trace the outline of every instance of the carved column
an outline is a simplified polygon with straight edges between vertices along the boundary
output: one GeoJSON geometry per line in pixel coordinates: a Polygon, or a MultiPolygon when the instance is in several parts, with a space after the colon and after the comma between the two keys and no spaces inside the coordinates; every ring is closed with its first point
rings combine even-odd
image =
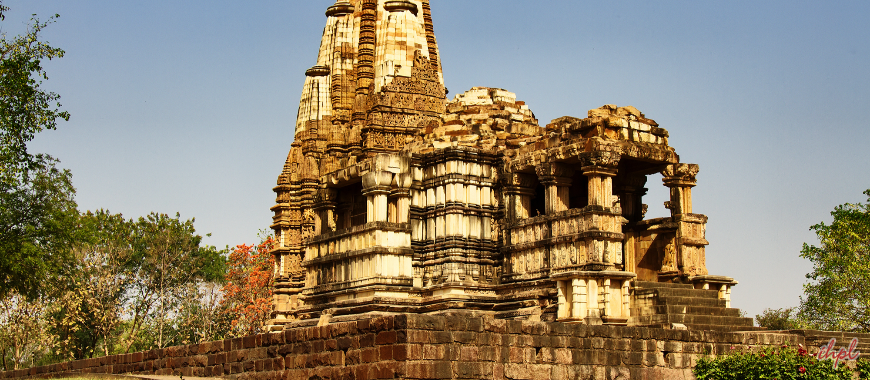
{"type": "Polygon", "coordinates": [[[561,163],[543,163],[535,168],[541,183],[545,186],[545,209],[546,214],[551,215],[555,213],[568,210],[570,206],[569,191],[572,180],[573,169],[566,165],[561,163]]]}
{"type": "Polygon", "coordinates": [[[622,225],[625,220],[619,213],[618,204],[614,210],[613,193],[613,178],[617,173],[617,166],[620,159],[620,154],[609,152],[593,152],[583,158],[582,172],[588,179],[588,205],[601,215],[587,215],[587,224],[593,230],[602,231],[599,236],[587,238],[586,242],[589,262],[596,263],[603,263],[609,266],[613,264],[622,264],[622,225]]]}
{"type": "Polygon", "coordinates": [[[617,166],[621,156],[617,153],[607,152],[595,152],[585,158],[581,169],[583,174],[589,178],[588,185],[588,201],[589,205],[608,207],[613,207],[613,178],[617,173],[617,166]]]}
{"type": "Polygon", "coordinates": [[[648,190],[644,187],[647,181],[647,176],[640,174],[632,174],[634,175],[619,176],[615,184],[616,192],[621,195],[620,202],[624,217],[631,223],[635,223],[639,221],[643,220],[642,199],[648,190]]]}
{"type": "Polygon", "coordinates": [[[575,278],[571,280],[572,282],[572,289],[573,293],[572,302],[572,317],[578,319],[586,318],[587,311],[587,283],[586,279],[575,278]]]}
{"type": "Polygon", "coordinates": [[[667,205],[671,210],[672,217],[678,224],[675,239],[678,262],[677,265],[681,276],[692,277],[708,274],[705,262],[705,247],[708,243],[705,237],[706,216],[692,213],[692,198],[691,189],[697,184],[696,176],[699,171],[698,164],[669,164],[662,173],[665,186],[669,187],[671,196],[667,205]]]}
{"type": "Polygon", "coordinates": [[[692,189],[697,184],[696,177],[700,167],[696,164],[688,164],[680,163],[678,164],[668,165],[666,169],[662,172],[664,185],[670,188],[670,207],[672,216],[683,214],[692,214],[692,197],[691,193],[692,189]]]}
{"type": "Polygon", "coordinates": [[[504,187],[504,192],[508,199],[508,203],[506,207],[509,219],[522,219],[530,217],[531,200],[534,195],[534,190],[533,186],[535,181],[534,175],[522,173],[513,173],[508,175],[508,184],[504,187]]]}
{"type": "Polygon", "coordinates": [[[569,318],[571,313],[571,308],[567,301],[567,292],[570,287],[568,281],[559,280],[557,283],[557,318],[562,319],[569,318]]]}
{"type": "Polygon", "coordinates": [[[314,224],[314,234],[315,236],[334,231],[335,229],[335,211],[337,204],[337,191],[334,189],[327,189],[318,190],[313,208],[315,221],[314,224]]]}
{"type": "Polygon", "coordinates": [[[362,194],[367,197],[367,222],[384,222],[388,221],[388,196],[390,193],[393,173],[385,171],[376,171],[368,173],[363,176],[363,189],[362,194]]]}
{"type": "Polygon", "coordinates": [[[395,223],[409,223],[410,213],[411,190],[410,188],[413,178],[411,173],[402,173],[396,175],[396,188],[391,191],[390,197],[395,200],[395,217],[391,218],[395,223]]]}

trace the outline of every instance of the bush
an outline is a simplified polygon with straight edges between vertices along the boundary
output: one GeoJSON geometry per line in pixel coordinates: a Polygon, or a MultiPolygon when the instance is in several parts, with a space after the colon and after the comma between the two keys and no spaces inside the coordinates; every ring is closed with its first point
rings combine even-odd
{"type": "Polygon", "coordinates": [[[848,380],[852,379],[852,373],[843,363],[835,369],[832,361],[828,360],[819,361],[802,348],[797,349],[786,346],[778,348],[762,348],[754,350],[735,350],[732,354],[716,357],[707,357],[700,359],[693,372],[698,380],[763,379],[813,379],[848,380]]]}
{"type": "Polygon", "coordinates": [[[857,367],[856,369],[859,374],[859,379],[870,379],[870,359],[859,359],[857,362],[857,367]]]}

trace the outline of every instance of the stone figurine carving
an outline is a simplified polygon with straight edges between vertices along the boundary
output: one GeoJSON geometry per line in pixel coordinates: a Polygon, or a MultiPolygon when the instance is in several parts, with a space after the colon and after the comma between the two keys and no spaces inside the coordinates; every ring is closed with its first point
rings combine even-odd
{"type": "Polygon", "coordinates": [[[666,246],[664,250],[664,254],[662,266],[659,272],[673,272],[677,271],[677,256],[674,244],[669,242],[666,246]]]}

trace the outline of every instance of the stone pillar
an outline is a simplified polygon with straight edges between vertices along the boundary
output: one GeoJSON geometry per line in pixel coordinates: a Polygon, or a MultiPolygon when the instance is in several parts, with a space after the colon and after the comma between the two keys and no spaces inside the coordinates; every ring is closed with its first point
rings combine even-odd
{"type": "Polygon", "coordinates": [[[721,284],[719,288],[718,294],[718,298],[726,301],[726,308],[730,308],[731,298],[731,288],[729,285],[725,284],[721,284]]]}
{"type": "Polygon", "coordinates": [[[322,189],[317,192],[313,208],[315,221],[314,224],[314,236],[334,231],[336,226],[334,222],[335,218],[335,211],[337,204],[337,191],[334,189],[322,189]]]}
{"type": "Polygon", "coordinates": [[[622,214],[631,224],[643,220],[643,197],[647,192],[645,185],[648,178],[644,175],[633,174],[618,177],[615,186],[616,193],[621,195],[620,200],[620,204],[623,212],[622,214]]]}
{"type": "Polygon", "coordinates": [[[395,223],[409,223],[410,207],[410,189],[399,189],[394,191],[390,194],[396,199],[396,214],[395,223]]]}
{"type": "Polygon", "coordinates": [[[599,287],[596,279],[589,279],[587,283],[587,290],[586,294],[587,304],[586,316],[584,318],[584,322],[589,325],[599,325],[603,324],[600,311],[599,294],[599,287]]]}
{"type": "Polygon", "coordinates": [[[681,275],[691,277],[701,275],[707,275],[705,260],[705,247],[708,243],[705,237],[706,216],[694,214],[692,208],[691,190],[697,183],[696,178],[699,168],[697,164],[679,164],[668,165],[662,173],[664,185],[670,188],[671,199],[666,204],[671,211],[672,218],[678,225],[675,241],[678,261],[677,266],[681,275]]]}
{"type": "Polygon", "coordinates": [[[567,165],[560,163],[543,163],[535,168],[541,183],[545,186],[545,213],[549,215],[570,209],[569,190],[572,180],[573,169],[567,165]]]}
{"type": "Polygon", "coordinates": [[[613,201],[612,180],[617,172],[615,165],[591,165],[582,167],[583,174],[589,178],[588,185],[588,201],[589,205],[605,207],[614,207],[613,201]]]}
{"type": "Polygon", "coordinates": [[[697,183],[696,176],[699,171],[699,166],[696,164],[686,164],[680,163],[678,164],[668,165],[666,169],[662,172],[664,185],[670,188],[670,207],[672,216],[683,214],[692,214],[692,199],[691,190],[697,183]]]}
{"type": "Polygon", "coordinates": [[[557,280],[557,318],[560,319],[570,318],[570,306],[567,302],[566,294],[568,286],[567,281],[561,280],[557,280]]]}
{"type": "Polygon", "coordinates": [[[620,158],[620,154],[609,152],[593,152],[582,157],[582,172],[588,179],[588,204],[598,215],[585,215],[586,223],[592,229],[604,232],[601,236],[586,238],[586,246],[592,263],[602,263],[611,268],[615,264],[621,264],[623,255],[622,244],[622,224],[626,221],[620,214],[620,209],[613,201],[613,178],[617,173],[617,168],[620,158]]]}
{"type": "Polygon", "coordinates": [[[409,223],[410,219],[411,185],[413,178],[412,173],[402,173],[396,175],[396,188],[391,191],[390,197],[395,199],[395,217],[391,218],[397,223],[409,223]]]}
{"type": "Polygon", "coordinates": [[[522,219],[531,217],[531,200],[534,195],[535,176],[531,174],[519,173],[508,174],[508,184],[505,186],[504,191],[508,198],[506,208],[508,219],[522,219]]]}
{"type": "Polygon", "coordinates": [[[622,284],[622,317],[629,318],[631,314],[630,309],[630,280],[624,280],[622,284]]]}
{"type": "Polygon", "coordinates": [[[572,318],[582,319],[586,316],[587,304],[587,291],[586,280],[576,278],[572,280],[573,297],[572,298],[572,318]]]}
{"type": "Polygon", "coordinates": [[[384,222],[388,221],[388,196],[390,192],[393,174],[385,171],[378,171],[364,174],[362,179],[363,185],[363,189],[362,193],[367,197],[367,222],[384,222]]]}

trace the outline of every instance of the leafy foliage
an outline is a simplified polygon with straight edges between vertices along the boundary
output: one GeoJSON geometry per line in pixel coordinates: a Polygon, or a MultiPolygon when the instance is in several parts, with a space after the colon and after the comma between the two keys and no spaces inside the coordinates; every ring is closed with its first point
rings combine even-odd
{"type": "MultiPolygon", "coordinates": [[[[802,296],[799,317],[817,329],[861,332],[870,332],[870,198],[868,203],[846,204],[838,206],[831,213],[834,221],[829,225],[820,223],[811,227],[816,233],[820,242],[819,246],[804,244],[800,256],[813,262],[814,270],[806,276],[811,282],[804,285],[804,298],[802,296]]],[[[870,197],[870,189],[863,193],[870,197]]]]}
{"type": "Polygon", "coordinates": [[[0,248],[0,299],[13,292],[33,298],[65,274],[69,265],[68,247],[73,239],[72,233],[78,213],[74,197],[75,192],[69,171],[56,169],[55,161],[44,157],[38,157],[33,169],[20,173],[20,180],[12,182],[0,182],[0,248]]]}
{"type": "Polygon", "coordinates": [[[218,295],[213,293],[210,308],[203,305],[204,289],[218,287],[212,280],[222,279],[225,253],[210,246],[201,246],[202,237],[196,234],[192,220],[182,221],[178,215],[173,218],[166,215],[153,213],[137,220],[126,220],[122,215],[100,210],[81,215],[77,228],[77,240],[72,250],[76,259],[74,269],[56,296],[52,313],[52,331],[57,338],[59,358],[78,359],[114,353],[148,349],[192,342],[192,337],[214,338],[219,332],[216,308],[218,295]],[[203,323],[203,329],[193,325],[195,321],[203,323]]]}
{"type": "Polygon", "coordinates": [[[130,332],[127,338],[127,352],[131,349],[136,341],[136,336],[146,324],[152,324],[151,329],[155,336],[153,345],[138,349],[162,348],[172,341],[170,321],[181,301],[182,291],[188,286],[201,280],[208,281],[220,280],[223,272],[224,262],[223,252],[211,246],[200,246],[203,237],[195,233],[193,219],[182,221],[177,213],[174,219],[165,214],[152,213],[131,223],[134,231],[131,244],[133,252],[130,264],[131,275],[136,279],[129,290],[132,296],[130,312],[133,316],[130,332]]]}
{"type": "MultiPolygon", "coordinates": [[[[0,39],[0,166],[0,182],[14,185],[23,172],[37,168],[39,159],[27,151],[27,143],[33,139],[36,133],[48,129],[56,129],[57,119],[68,120],[70,116],[68,112],[60,110],[59,95],[52,92],[47,92],[40,88],[43,79],[49,79],[42,65],[42,61],[63,57],[64,51],[38,39],[40,32],[60,16],[56,15],[45,22],[41,22],[34,15],[26,34],[13,37],[9,40],[4,34],[0,39]]],[[[8,9],[0,4],[0,14],[8,9]]]]}
{"type": "Polygon", "coordinates": [[[226,312],[231,315],[232,333],[237,336],[242,336],[260,332],[262,328],[271,315],[272,307],[272,284],[274,280],[274,260],[270,252],[275,243],[271,235],[255,247],[251,245],[238,245],[230,255],[228,261],[228,268],[226,276],[226,284],[223,289],[226,312]]]}
{"type": "Polygon", "coordinates": [[[769,330],[789,330],[801,328],[801,323],[796,318],[797,309],[793,308],[773,309],[768,308],[763,311],[762,314],[755,316],[756,323],[761,327],[765,327],[769,330]]]}
{"type": "Polygon", "coordinates": [[[94,356],[98,343],[102,342],[104,356],[108,354],[117,334],[128,298],[127,290],[134,279],[129,269],[129,264],[132,254],[130,243],[132,231],[128,222],[119,214],[113,214],[104,210],[82,214],[76,228],[76,242],[72,250],[75,261],[74,270],[55,295],[56,299],[51,315],[54,322],[52,328],[58,339],[58,345],[66,358],[82,358],[94,356]]]}
{"type": "Polygon", "coordinates": [[[45,322],[43,318],[45,311],[43,300],[32,300],[17,294],[13,294],[0,300],[0,347],[3,357],[3,368],[8,369],[18,369],[24,367],[28,358],[33,359],[35,351],[46,348],[51,337],[44,332],[45,322]],[[7,350],[11,359],[11,363],[7,363],[7,350]]]}
{"type": "Polygon", "coordinates": [[[856,365],[856,369],[859,375],[859,379],[870,379],[870,359],[858,359],[856,365]]]}
{"type": "Polygon", "coordinates": [[[231,328],[230,315],[225,310],[222,304],[223,295],[221,291],[222,285],[216,282],[201,282],[196,284],[192,284],[187,287],[173,322],[174,335],[175,339],[172,345],[182,345],[199,343],[227,338],[231,328]]]}
{"type": "MultiPolygon", "coordinates": [[[[57,15],[42,23],[34,15],[26,34],[8,38],[4,33],[0,38],[0,191],[0,253],[0,298],[8,296],[12,292],[32,298],[51,284],[49,275],[61,273],[66,257],[64,248],[68,243],[76,206],[73,200],[74,191],[70,173],[55,168],[56,161],[47,155],[32,155],[27,150],[27,145],[39,131],[56,128],[57,119],[69,120],[69,113],[59,110],[59,95],[41,89],[42,80],[49,78],[42,65],[44,60],[63,57],[64,51],[39,40],[39,33],[55,20],[57,15]]],[[[0,20],[5,19],[3,13],[9,9],[0,3],[0,20]]]]}
{"type": "Polygon", "coordinates": [[[837,380],[848,380],[852,378],[852,373],[844,366],[838,366],[835,370],[832,361],[827,360],[819,361],[802,348],[795,349],[787,346],[772,348],[768,347],[754,350],[736,350],[730,354],[714,358],[706,357],[699,360],[693,372],[698,380],[779,379],[783,380],[796,379],[837,380]]]}

